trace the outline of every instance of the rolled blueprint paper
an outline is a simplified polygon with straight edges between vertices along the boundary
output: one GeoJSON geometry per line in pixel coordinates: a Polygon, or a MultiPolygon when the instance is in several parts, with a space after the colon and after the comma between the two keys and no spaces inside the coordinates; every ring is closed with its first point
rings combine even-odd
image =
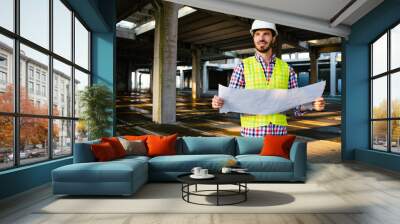
{"type": "Polygon", "coordinates": [[[265,114],[263,115],[279,113],[288,110],[297,106],[312,102],[319,97],[321,97],[326,84],[325,80],[317,83],[305,86],[300,88],[286,89],[258,90],[230,88],[219,84],[218,95],[219,97],[223,98],[224,102],[223,106],[220,110],[220,113],[233,112],[249,114],[265,114]]]}

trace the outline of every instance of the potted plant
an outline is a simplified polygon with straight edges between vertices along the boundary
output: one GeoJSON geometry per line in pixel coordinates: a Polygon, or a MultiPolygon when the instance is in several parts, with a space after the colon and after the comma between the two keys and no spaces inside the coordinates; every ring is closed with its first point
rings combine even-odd
{"type": "Polygon", "coordinates": [[[109,136],[107,129],[109,129],[111,125],[112,107],[112,92],[105,85],[99,84],[95,84],[87,87],[82,91],[80,92],[79,105],[81,109],[81,117],[82,121],[78,124],[84,125],[83,124],[87,127],[88,137],[89,140],[97,139],[102,137],[109,136]]]}

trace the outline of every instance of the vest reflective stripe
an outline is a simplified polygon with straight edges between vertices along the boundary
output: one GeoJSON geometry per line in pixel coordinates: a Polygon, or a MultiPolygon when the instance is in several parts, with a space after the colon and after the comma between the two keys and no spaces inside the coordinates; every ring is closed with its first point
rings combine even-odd
{"type": "MultiPolygon", "coordinates": [[[[283,61],[278,58],[275,59],[275,64],[272,76],[268,82],[267,82],[262,66],[255,57],[250,57],[243,60],[244,68],[245,85],[245,89],[288,89],[289,75],[289,67],[287,63],[283,61]]],[[[242,127],[248,128],[252,128],[269,125],[271,123],[276,125],[287,126],[287,120],[285,114],[276,113],[278,114],[262,115],[241,115],[241,123],[242,127]]]]}

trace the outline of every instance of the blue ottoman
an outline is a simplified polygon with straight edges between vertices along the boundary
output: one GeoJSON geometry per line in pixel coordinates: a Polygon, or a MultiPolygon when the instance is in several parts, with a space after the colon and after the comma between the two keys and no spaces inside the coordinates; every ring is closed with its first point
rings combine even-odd
{"type": "Polygon", "coordinates": [[[81,195],[131,195],[137,191],[141,186],[147,182],[148,178],[148,164],[146,158],[123,158],[125,159],[103,162],[76,163],[57,168],[52,171],[53,187],[53,193],[56,194],[81,195]]]}

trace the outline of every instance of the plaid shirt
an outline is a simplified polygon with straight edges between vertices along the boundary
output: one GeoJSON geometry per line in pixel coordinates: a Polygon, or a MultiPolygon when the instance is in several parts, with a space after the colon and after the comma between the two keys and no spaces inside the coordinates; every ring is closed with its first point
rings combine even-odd
{"type": "MultiPolygon", "coordinates": [[[[266,135],[287,135],[287,130],[286,126],[270,124],[267,126],[262,126],[254,128],[249,128],[241,127],[241,136],[258,137],[262,137],[266,135]]],[[[238,88],[243,89],[245,88],[244,67],[243,62],[236,66],[233,72],[230,80],[229,87],[234,88],[238,88]]],[[[260,55],[256,53],[255,56],[258,62],[260,62],[262,66],[267,80],[269,81],[272,75],[275,64],[275,54],[272,55],[269,62],[267,64],[264,60],[260,55]]],[[[288,88],[298,88],[297,75],[293,69],[293,68],[289,66],[290,71],[288,88]]],[[[294,116],[298,117],[303,115],[304,113],[300,111],[300,105],[294,109],[294,116]]]]}

